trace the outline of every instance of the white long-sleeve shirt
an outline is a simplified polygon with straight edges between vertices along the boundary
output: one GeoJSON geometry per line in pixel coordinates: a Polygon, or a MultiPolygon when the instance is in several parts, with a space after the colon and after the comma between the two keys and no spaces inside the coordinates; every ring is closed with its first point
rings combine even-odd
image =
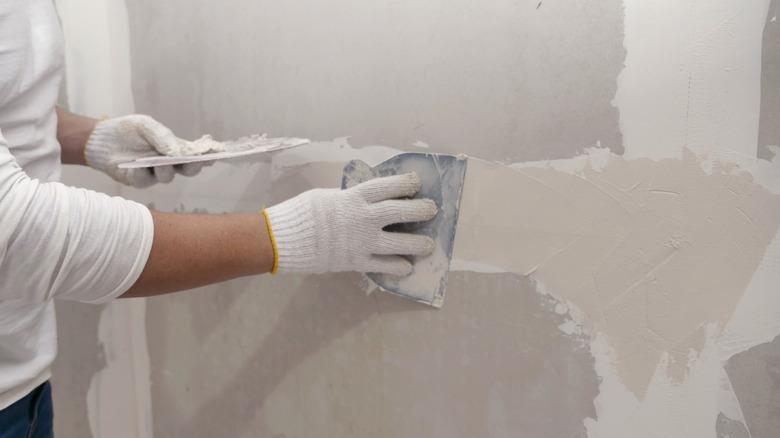
{"type": "Polygon", "coordinates": [[[95,303],[105,302],[119,296],[132,286],[145,266],[153,240],[153,224],[149,210],[140,204],[82,189],[67,187],[57,182],[60,175],[60,147],[56,138],[57,119],[55,108],[64,65],[62,33],[52,0],[1,0],[0,5],[0,409],[7,407],[50,377],[50,366],[56,355],[57,339],[53,299],[64,299],[95,303]]]}

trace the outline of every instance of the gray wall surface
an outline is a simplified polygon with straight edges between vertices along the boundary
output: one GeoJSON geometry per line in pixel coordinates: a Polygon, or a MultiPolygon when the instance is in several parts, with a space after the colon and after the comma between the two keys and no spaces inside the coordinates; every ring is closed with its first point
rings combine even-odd
{"type": "MultiPolygon", "coordinates": [[[[623,154],[618,112],[612,103],[626,54],[623,45],[623,5],[621,1],[394,1],[362,2],[354,0],[279,2],[268,1],[140,0],[127,2],[130,26],[133,91],[137,112],[153,115],[186,139],[209,133],[222,140],[265,131],[272,136],[302,136],[325,142],[348,135],[351,147],[378,145],[410,150],[418,140],[438,152],[465,153],[491,160],[511,162],[575,157],[588,147],[599,146],[623,154]]],[[[514,274],[452,273],[445,308],[436,312],[382,293],[367,295],[360,275],[285,276],[244,279],[147,301],[146,326],[151,364],[153,427],[155,437],[359,437],[587,436],[583,420],[596,417],[594,402],[599,383],[586,338],[566,335],[557,328],[566,319],[530,280],[514,274]]],[[[340,164],[298,166],[279,178],[262,159],[237,166],[215,164],[194,181],[179,181],[146,193],[129,191],[128,196],[166,211],[248,211],[277,202],[320,183],[338,172],[340,164]]],[[[84,400],[91,375],[105,363],[97,337],[98,308],[67,304],[59,307],[61,352],[55,373],[58,433],[62,436],[89,436],[84,400]]],[[[727,368],[753,438],[771,437],[780,416],[780,400],[767,389],[777,385],[780,340],[733,357],[727,368]]],[[[780,55],[778,24],[769,21],[765,32],[760,157],[770,157],[762,146],[780,144],[780,55]]],[[[717,421],[718,437],[746,435],[744,424],[721,415],[717,421]]]]}
{"type": "MultiPolygon", "coordinates": [[[[134,94],[138,111],[156,116],[186,138],[211,133],[220,139],[260,132],[325,140],[348,135],[351,146],[382,145],[403,149],[420,140],[435,151],[461,153],[507,162],[572,157],[597,144],[622,153],[617,110],[611,105],[625,53],[622,44],[622,6],[620,2],[516,2],[361,2],[340,0],[332,3],[243,1],[226,4],[201,1],[129,2],[134,94]]],[[[453,274],[445,308],[438,313],[383,295],[365,297],[357,276],[260,278],[211,287],[204,292],[149,300],[147,314],[155,413],[155,436],[377,436],[510,436],[517,430],[550,436],[585,436],[584,419],[595,416],[593,401],[598,385],[589,351],[555,328],[564,321],[545,305],[528,282],[511,275],[453,274]]],[[[258,192],[224,190],[224,196],[246,206],[278,201],[310,187],[303,181],[277,182],[266,198],[262,165],[240,170],[252,176],[258,192]]],[[[215,208],[202,192],[190,188],[195,197],[155,196],[156,207],[215,208]]],[[[206,178],[217,184],[225,171],[216,166],[206,178]]]]}

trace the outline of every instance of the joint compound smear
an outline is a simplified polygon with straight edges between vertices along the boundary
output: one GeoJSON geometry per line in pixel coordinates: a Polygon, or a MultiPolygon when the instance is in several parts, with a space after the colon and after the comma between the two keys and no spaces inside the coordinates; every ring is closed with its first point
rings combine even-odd
{"type": "Polygon", "coordinates": [[[700,352],[708,335],[706,327],[714,322],[718,334],[729,319],[780,224],[780,196],[772,194],[735,166],[715,165],[708,174],[693,154],[686,150],[683,159],[627,160],[611,154],[598,170],[590,161],[575,174],[536,163],[511,167],[470,158],[453,256],[461,263],[485,264],[506,271],[532,276],[558,298],[570,302],[584,314],[584,327],[596,335],[604,335],[614,351],[615,365],[624,385],[641,400],[657,366],[664,359],[670,379],[684,381],[691,352],[700,352]]]}
{"type": "Polygon", "coordinates": [[[222,142],[213,139],[211,135],[205,135],[198,139],[193,141],[186,141],[180,144],[181,147],[170,152],[169,155],[176,156],[181,156],[198,155],[207,153],[222,152],[236,152],[251,149],[255,147],[264,145],[268,142],[267,135],[254,134],[250,136],[240,138],[236,140],[222,142]]]}

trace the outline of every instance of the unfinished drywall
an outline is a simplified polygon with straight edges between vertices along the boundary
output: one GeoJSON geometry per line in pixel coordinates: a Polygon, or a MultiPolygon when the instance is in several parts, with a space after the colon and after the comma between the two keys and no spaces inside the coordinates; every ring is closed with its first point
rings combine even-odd
{"type": "MultiPolygon", "coordinates": [[[[437,151],[464,152],[506,162],[545,158],[568,158],[598,144],[622,152],[617,112],[611,102],[624,55],[620,3],[560,3],[500,2],[475,9],[471,3],[353,2],[290,4],[248,1],[227,10],[212,3],[130,2],[134,94],[138,109],[161,119],[183,135],[193,137],[207,132],[225,139],[263,130],[272,135],[295,135],[330,140],[275,159],[272,166],[258,162],[236,168],[216,165],[195,182],[173,184],[150,193],[126,192],[163,209],[251,210],[287,198],[309,187],[339,185],[342,164],[358,155],[376,159],[415,144],[437,151]],[[209,37],[174,30],[209,27],[209,37]],[[368,145],[385,145],[394,149],[364,148],[368,145]]],[[[436,314],[381,295],[366,297],[363,283],[354,277],[260,279],[211,288],[207,292],[152,300],[147,308],[154,411],[154,431],[160,436],[275,436],[404,436],[513,435],[519,430],[585,437],[584,418],[593,417],[597,379],[587,343],[555,328],[565,321],[546,301],[527,298],[531,284],[512,275],[501,276],[455,273],[445,310],[436,314]],[[489,301],[483,303],[469,296],[484,295],[489,301]],[[291,311],[283,311],[288,300],[294,300],[291,311]],[[545,416],[553,408],[559,415],[545,416]]]]}
{"type": "Polygon", "coordinates": [[[209,132],[222,140],[260,131],[321,140],[297,150],[207,169],[200,177],[145,191],[125,190],[121,193],[167,211],[253,211],[313,187],[339,185],[341,165],[353,157],[376,161],[407,149],[470,153],[486,166],[472,190],[458,249],[445,308],[439,312],[378,293],[359,275],[285,276],[241,280],[146,302],[145,326],[150,357],[151,401],[155,436],[587,436],[591,437],[761,435],[780,406],[748,389],[759,380],[732,378],[722,366],[731,356],[752,351],[780,334],[780,299],[775,298],[780,250],[777,234],[778,164],[756,160],[762,92],[762,41],[769,2],[695,0],[687,3],[609,2],[500,2],[476,7],[470,2],[239,2],[228,8],[210,1],[128,2],[134,100],[139,111],[152,114],[189,139],[209,132]],[[587,289],[588,267],[595,269],[599,291],[587,289]],[[548,228],[549,233],[522,232],[524,223],[548,228]]]}
{"type": "Polygon", "coordinates": [[[351,135],[352,146],[379,144],[405,148],[420,140],[438,151],[477,154],[485,158],[509,161],[568,157],[599,144],[620,154],[623,145],[618,127],[618,112],[611,103],[624,57],[621,1],[617,0],[550,2],[503,0],[480,5],[468,0],[446,1],[316,2],[236,1],[228,7],[214,1],[128,1],[132,35],[133,85],[138,110],[157,113],[178,132],[194,138],[207,131],[219,138],[230,138],[264,129],[275,135],[293,135],[322,140],[351,135]]]}
{"type": "Polygon", "coordinates": [[[780,346],[780,336],[772,342],[757,346],[745,352],[736,355],[729,360],[726,366],[730,380],[740,401],[745,414],[745,420],[753,437],[760,438],[774,436],[780,428],[780,417],[776,406],[780,406],[780,346]]]}
{"type": "Polygon", "coordinates": [[[447,307],[439,312],[385,295],[363,293],[359,275],[330,275],[314,277],[279,276],[272,279],[241,280],[226,288],[207,288],[192,295],[149,301],[149,331],[157,334],[149,354],[166,365],[153,370],[155,404],[165,407],[166,416],[155,416],[157,436],[422,436],[432,437],[475,436],[491,431],[492,436],[511,436],[513,430],[547,430],[557,436],[584,436],[582,418],[594,415],[592,400],[597,390],[597,381],[586,342],[558,331],[566,316],[555,313],[553,301],[537,294],[528,280],[514,275],[476,275],[455,273],[447,307]],[[546,415],[552,406],[571,414],[562,418],[546,415]],[[559,390],[570,394],[565,399],[558,396],[559,390]]]}
{"type": "Polygon", "coordinates": [[[662,358],[671,381],[684,381],[690,358],[703,348],[708,335],[708,324],[716,323],[720,330],[726,325],[780,224],[780,197],[755,183],[749,173],[717,163],[711,174],[706,173],[690,150],[683,159],[627,160],[611,155],[583,162],[580,171],[574,174],[560,169],[561,163],[555,162],[508,167],[470,159],[463,197],[454,258],[536,278],[552,294],[577,307],[588,332],[607,336],[622,383],[641,400],[662,358]]]}

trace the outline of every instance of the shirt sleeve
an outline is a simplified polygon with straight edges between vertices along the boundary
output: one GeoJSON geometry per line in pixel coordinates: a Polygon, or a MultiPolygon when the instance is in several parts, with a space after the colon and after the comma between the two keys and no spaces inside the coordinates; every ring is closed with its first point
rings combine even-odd
{"type": "Polygon", "coordinates": [[[153,239],[154,227],[150,211],[141,204],[84,189],[70,187],[54,182],[44,183],[27,176],[11,154],[6,141],[0,131],[0,300],[20,300],[32,302],[43,302],[53,299],[63,299],[91,303],[102,303],[119,296],[129,289],[139,277],[148,259],[153,239]]]}

